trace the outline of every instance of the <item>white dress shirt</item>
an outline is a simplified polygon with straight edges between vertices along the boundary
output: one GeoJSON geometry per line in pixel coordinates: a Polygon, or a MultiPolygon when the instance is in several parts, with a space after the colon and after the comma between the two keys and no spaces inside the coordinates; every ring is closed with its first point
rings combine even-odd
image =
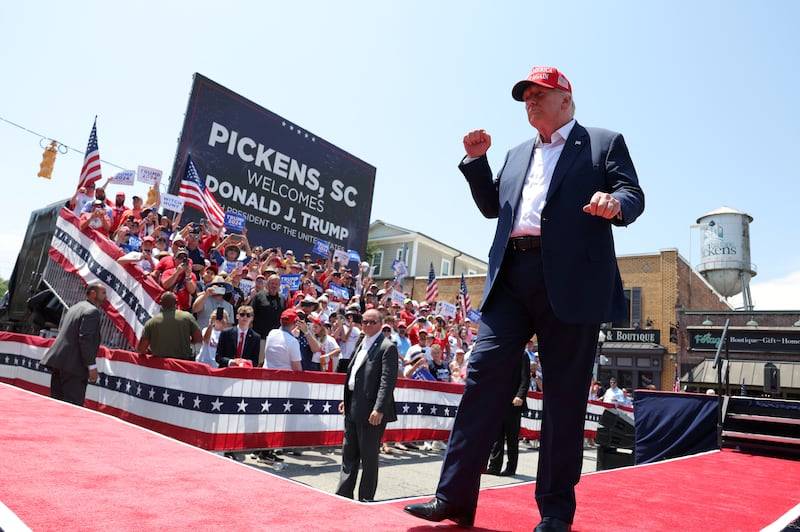
{"type": "Polygon", "coordinates": [[[543,143],[540,136],[536,139],[531,164],[522,191],[520,202],[510,237],[516,237],[529,235],[536,236],[541,235],[541,214],[544,207],[555,167],[564,148],[565,142],[576,122],[573,118],[552,134],[550,143],[543,143]]]}
{"type": "Polygon", "coordinates": [[[353,367],[348,382],[349,391],[353,391],[355,387],[355,377],[357,372],[366,360],[369,349],[370,349],[375,341],[377,341],[383,337],[383,333],[379,330],[377,334],[364,338],[358,351],[355,356],[356,357],[353,363],[353,367]]]}

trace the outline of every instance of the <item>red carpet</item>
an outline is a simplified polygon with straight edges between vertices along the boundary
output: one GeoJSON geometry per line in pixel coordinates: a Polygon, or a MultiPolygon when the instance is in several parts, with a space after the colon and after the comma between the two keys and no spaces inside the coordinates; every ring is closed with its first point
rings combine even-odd
{"type": "MultiPolygon", "coordinates": [[[[55,401],[6,385],[0,385],[0,403],[3,407],[0,429],[0,501],[32,530],[229,530],[349,530],[430,530],[448,525],[430,526],[401,512],[407,500],[367,505],[348,501],[225,459],[96,412],[55,401]]],[[[733,452],[715,452],[680,460],[583,476],[578,488],[579,509],[574,529],[747,531],[760,530],[793,509],[800,512],[800,462],[745,455],[733,452]]],[[[538,519],[532,501],[533,484],[483,491],[475,523],[478,530],[531,530],[538,519]]],[[[0,528],[10,529],[7,515],[0,511],[0,528]]]]}

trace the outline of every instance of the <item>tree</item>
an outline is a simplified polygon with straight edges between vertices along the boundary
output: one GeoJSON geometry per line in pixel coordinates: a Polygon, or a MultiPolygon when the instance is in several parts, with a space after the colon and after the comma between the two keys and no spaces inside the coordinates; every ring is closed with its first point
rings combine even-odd
{"type": "Polygon", "coordinates": [[[8,289],[8,280],[6,280],[1,277],[0,278],[0,297],[1,297],[5,294],[8,289]]]}

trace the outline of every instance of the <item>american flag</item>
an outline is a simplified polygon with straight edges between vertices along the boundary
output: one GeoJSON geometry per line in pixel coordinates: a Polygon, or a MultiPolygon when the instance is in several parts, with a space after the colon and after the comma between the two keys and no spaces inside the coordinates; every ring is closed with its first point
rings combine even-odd
{"type": "Polygon", "coordinates": [[[426,292],[426,302],[430,304],[434,302],[438,297],[439,294],[438,287],[435,275],[433,263],[431,261],[426,292]]]}
{"type": "Polygon", "coordinates": [[[179,197],[185,198],[185,205],[192,206],[202,211],[205,215],[208,221],[215,229],[219,229],[223,226],[225,213],[212,194],[202,182],[190,156],[188,156],[186,171],[181,183],[179,193],[179,197]]]}
{"type": "Polygon", "coordinates": [[[101,168],[98,144],[96,130],[96,117],[95,119],[88,142],[83,165],[80,176],[78,188],[85,187],[92,184],[101,179],[101,168]]]}
{"type": "Polygon", "coordinates": [[[462,272],[459,295],[459,300],[461,317],[461,321],[464,322],[467,316],[471,309],[471,304],[469,296],[467,291],[467,287],[465,281],[464,275],[462,272]]]}

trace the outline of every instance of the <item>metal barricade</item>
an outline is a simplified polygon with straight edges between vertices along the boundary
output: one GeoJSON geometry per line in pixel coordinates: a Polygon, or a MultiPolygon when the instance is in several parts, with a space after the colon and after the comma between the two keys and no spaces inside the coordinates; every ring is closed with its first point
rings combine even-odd
{"type": "MultiPolygon", "coordinates": [[[[49,256],[42,277],[42,281],[53,293],[66,308],[86,298],[86,285],[79,275],[66,271],[49,256]]],[[[108,317],[106,313],[101,312],[101,321],[100,328],[102,345],[112,349],[136,349],[129,344],[122,333],[108,317]]]]}

